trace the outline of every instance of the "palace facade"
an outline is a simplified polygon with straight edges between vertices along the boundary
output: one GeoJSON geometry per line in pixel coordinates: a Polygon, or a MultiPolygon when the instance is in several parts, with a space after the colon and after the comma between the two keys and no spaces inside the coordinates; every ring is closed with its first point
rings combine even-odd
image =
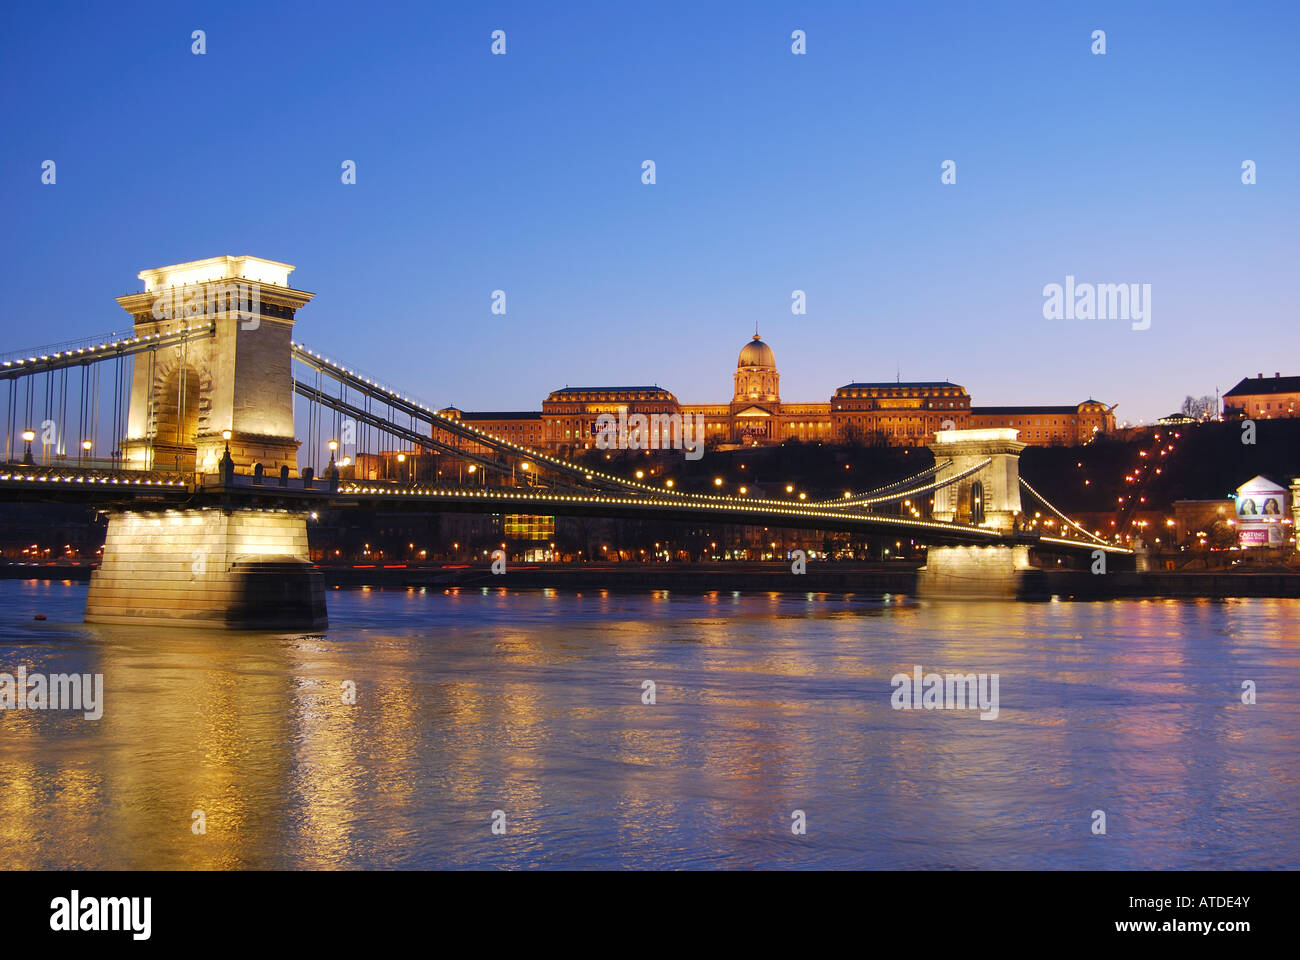
{"type": "Polygon", "coordinates": [[[564,387],[549,394],[538,412],[466,412],[453,407],[439,412],[516,443],[564,456],[597,446],[602,415],[625,422],[631,416],[679,418],[684,437],[695,439],[698,426],[708,447],[726,449],[781,443],[792,438],[804,442],[857,443],[880,445],[921,445],[932,441],[935,431],[947,428],[1013,427],[1020,430],[1020,441],[1035,445],[1076,445],[1115,429],[1114,406],[1090,399],[1074,405],[1050,406],[974,407],[965,387],[947,381],[850,383],[838,388],[828,402],[786,402],[780,397],[780,377],[772,349],[756,334],[740,351],[733,377],[733,395],[729,403],[681,403],[672,392],[661,386],[564,387]]]}
{"type": "Polygon", "coordinates": [[[1300,376],[1283,376],[1276,371],[1273,378],[1265,378],[1261,372],[1253,379],[1247,377],[1223,395],[1223,414],[1225,418],[1290,418],[1300,415],[1300,376]]]}

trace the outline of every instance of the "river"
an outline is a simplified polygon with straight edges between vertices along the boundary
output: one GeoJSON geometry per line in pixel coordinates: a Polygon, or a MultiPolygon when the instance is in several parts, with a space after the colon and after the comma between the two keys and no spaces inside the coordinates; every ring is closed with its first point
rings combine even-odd
{"type": "Polygon", "coordinates": [[[269,634],[83,624],[84,583],[0,580],[0,672],[103,674],[102,718],[66,710],[0,710],[0,836],[7,868],[1176,868],[1295,868],[1300,865],[1300,601],[954,602],[837,595],[370,589],[329,590],[330,627],[318,634],[269,634]],[[998,711],[894,709],[892,676],[926,671],[998,675],[998,711]],[[1243,682],[1254,683],[1256,703],[1243,703],[1243,682]]]}

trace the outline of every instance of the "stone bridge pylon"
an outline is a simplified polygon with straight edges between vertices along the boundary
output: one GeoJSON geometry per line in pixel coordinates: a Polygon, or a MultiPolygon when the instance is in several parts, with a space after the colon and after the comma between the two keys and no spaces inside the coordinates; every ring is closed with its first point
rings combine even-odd
{"type": "Polygon", "coordinates": [[[138,354],[132,379],[124,458],[132,468],[216,474],[227,444],[223,434],[229,432],[229,447],[237,473],[250,473],[259,462],[267,474],[276,474],[284,464],[296,476],[298,442],[294,436],[291,343],[296,311],[312,299],[313,294],[290,288],[288,278],[294,266],[251,256],[225,256],[141,271],[145,292],[116,298],[133,320],[136,335],[142,337],[178,330],[190,325],[211,324],[185,344],[138,354]]]}
{"type": "Polygon", "coordinates": [[[933,514],[936,519],[947,522],[961,522],[1009,533],[1013,532],[1021,514],[1019,471],[1019,455],[1027,445],[1015,439],[1019,431],[1009,428],[938,431],[930,448],[937,460],[949,461],[935,476],[935,482],[973,470],[986,460],[991,462],[970,475],[935,491],[933,514]]]}
{"type": "MultiPolygon", "coordinates": [[[[123,457],[132,468],[197,473],[196,481],[225,479],[222,462],[228,448],[235,473],[253,473],[260,464],[266,475],[297,474],[291,334],[297,310],[314,296],[288,287],[291,265],[249,256],[226,256],[141,271],[146,291],[118,298],[141,338],[194,326],[195,336],[180,344],[135,354],[123,457]]],[[[310,564],[306,514],[287,510],[217,507],[185,509],[139,506],[110,511],[102,562],[92,576],[86,607],[86,621],[219,628],[301,629],[323,626],[326,619],[322,574],[310,564]]]]}
{"type": "MultiPolygon", "coordinates": [[[[972,524],[1013,536],[1021,515],[1019,457],[1026,444],[1017,440],[1018,431],[1010,428],[985,429],[945,430],[936,432],[931,449],[937,461],[947,461],[935,475],[935,482],[966,474],[954,482],[935,490],[933,513],[935,520],[972,524]]],[[[1001,543],[988,545],[932,546],[927,549],[927,562],[918,579],[918,593],[932,597],[1013,597],[1019,594],[1024,572],[1030,569],[1028,545],[1001,543]]]]}

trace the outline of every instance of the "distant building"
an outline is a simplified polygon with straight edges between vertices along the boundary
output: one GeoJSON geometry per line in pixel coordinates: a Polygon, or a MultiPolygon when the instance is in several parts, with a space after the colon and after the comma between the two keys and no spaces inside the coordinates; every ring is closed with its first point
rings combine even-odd
{"type": "Polygon", "coordinates": [[[564,387],[546,396],[540,412],[477,413],[448,408],[440,412],[515,443],[564,455],[597,447],[601,430],[598,422],[636,417],[679,417],[686,436],[695,438],[695,426],[701,425],[707,445],[725,450],[787,441],[915,445],[932,442],[936,430],[958,428],[1012,427],[1020,430],[1020,440],[1032,445],[1079,444],[1115,429],[1114,407],[1092,399],[1068,406],[973,407],[966,388],[948,381],[852,382],[837,388],[829,402],[784,402],[780,395],[780,377],[772,348],[756,334],[741,348],[733,377],[733,395],[729,403],[681,403],[671,391],[659,386],[564,387]]]}
{"type": "Polygon", "coordinates": [[[595,446],[598,434],[598,419],[605,414],[615,417],[633,415],[680,414],[680,404],[672,392],[657,386],[566,387],[550,393],[543,402],[540,417],[543,424],[543,442],[548,449],[563,453],[595,446]]]}
{"type": "Polygon", "coordinates": [[[1215,530],[1234,530],[1231,538],[1235,543],[1236,537],[1234,528],[1236,508],[1235,500],[1231,498],[1178,500],[1173,502],[1174,524],[1172,528],[1172,538],[1175,543],[1207,542],[1215,530]]]}
{"type": "Polygon", "coordinates": [[[830,404],[814,402],[783,402],[780,396],[778,372],[773,351],[757,334],[741,348],[733,378],[733,396],[728,404],[686,404],[681,408],[684,415],[703,418],[706,439],[719,447],[737,447],[776,443],[791,439],[806,441],[826,441],[831,439],[830,404]]]}
{"type": "Polygon", "coordinates": [[[1266,379],[1260,372],[1255,379],[1245,378],[1223,396],[1224,417],[1273,418],[1294,417],[1300,414],[1300,376],[1283,377],[1275,371],[1274,378],[1266,379]]]}
{"type": "Polygon", "coordinates": [[[971,407],[970,427],[975,428],[1010,427],[1020,430],[1019,440],[1033,445],[1080,445],[1088,442],[1096,435],[1113,433],[1115,429],[1114,405],[1108,405],[1090,398],[1076,405],[1039,406],[971,407]]]}
{"type": "MultiPolygon", "coordinates": [[[[544,426],[541,413],[536,411],[509,411],[467,412],[453,406],[437,411],[443,416],[475,428],[486,434],[535,450],[546,449],[544,426]]],[[[494,458],[494,451],[490,447],[463,439],[445,430],[435,429],[433,438],[443,444],[463,450],[472,455],[494,458]]],[[[391,458],[393,454],[380,454],[380,464],[365,463],[358,457],[357,479],[376,479],[391,475],[391,467],[385,458],[391,458]]],[[[477,470],[467,462],[459,465],[457,475],[463,480],[465,470],[477,470]]]]}
{"type": "Polygon", "coordinates": [[[922,444],[932,439],[936,430],[944,429],[951,420],[950,428],[963,429],[969,426],[970,398],[965,388],[947,381],[932,382],[854,382],[838,388],[831,400],[831,417],[834,439],[840,442],[861,441],[893,445],[922,444]]]}

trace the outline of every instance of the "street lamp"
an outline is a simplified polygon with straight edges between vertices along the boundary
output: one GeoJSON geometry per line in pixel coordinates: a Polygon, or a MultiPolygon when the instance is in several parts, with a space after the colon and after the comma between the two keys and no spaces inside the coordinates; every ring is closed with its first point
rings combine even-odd
{"type": "Polygon", "coordinates": [[[82,440],[81,447],[83,452],[82,456],[83,464],[86,457],[89,457],[93,446],[92,441],[88,440],[82,440]]]}
{"type": "Polygon", "coordinates": [[[221,435],[225,444],[224,448],[224,452],[220,462],[220,471],[222,484],[232,484],[234,479],[234,466],[229,447],[229,441],[232,435],[230,430],[223,430],[221,435]]]}
{"type": "Polygon", "coordinates": [[[35,437],[35,431],[28,429],[21,433],[26,445],[23,462],[25,464],[33,464],[31,445],[35,437]]]}
{"type": "Polygon", "coordinates": [[[406,459],[405,453],[398,452],[396,459],[399,466],[398,476],[399,482],[405,482],[405,468],[404,466],[406,459]]]}
{"type": "Polygon", "coordinates": [[[329,469],[333,469],[335,464],[335,453],[338,448],[338,443],[336,440],[330,439],[327,444],[330,454],[329,469]]]}

